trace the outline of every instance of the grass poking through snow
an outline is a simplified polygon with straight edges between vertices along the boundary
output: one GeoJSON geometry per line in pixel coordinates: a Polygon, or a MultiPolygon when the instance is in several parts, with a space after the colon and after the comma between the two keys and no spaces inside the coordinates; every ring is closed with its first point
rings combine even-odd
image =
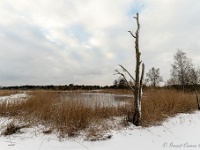
{"type": "MultiPolygon", "coordinates": [[[[89,130],[88,136],[99,135],[95,132],[101,132],[109,129],[108,124],[105,123],[105,120],[111,120],[115,117],[120,117],[124,118],[128,113],[132,107],[130,102],[129,105],[115,106],[103,106],[96,102],[91,105],[87,105],[82,101],[76,97],[76,93],[73,94],[65,101],[60,98],[60,93],[56,92],[48,92],[42,91],[40,92],[31,92],[25,101],[16,101],[9,103],[4,102],[0,103],[0,116],[12,117],[28,123],[29,124],[42,124],[49,129],[58,131],[62,137],[69,136],[74,136],[79,135],[81,131],[85,130],[89,130]]],[[[142,125],[145,126],[155,125],[161,123],[166,117],[173,116],[178,113],[184,113],[191,112],[196,110],[196,103],[195,96],[191,93],[178,92],[174,90],[165,90],[159,89],[153,90],[154,89],[145,91],[142,100],[142,125]]],[[[11,129],[11,132],[15,131],[14,125],[10,124],[8,129],[11,129]]],[[[127,124],[126,123],[123,119],[123,124],[127,124]]]]}
{"type": "Polygon", "coordinates": [[[26,122],[43,124],[44,125],[52,128],[58,131],[61,136],[76,136],[80,131],[90,127],[91,124],[95,124],[100,123],[105,119],[109,119],[115,116],[121,116],[125,114],[126,110],[125,106],[118,106],[106,107],[99,105],[101,104],[96,103],[91,106],[85,104],[82,100],[77,100],[75,95],[71,96],[70,100],[63,101],[60,97],[59,93],[51,92],[32,92],[29,97],[26,101],[17,101],[14,103],[4,103],[0,104],[0,114],[3,116],[12,116],[26,122]]]}

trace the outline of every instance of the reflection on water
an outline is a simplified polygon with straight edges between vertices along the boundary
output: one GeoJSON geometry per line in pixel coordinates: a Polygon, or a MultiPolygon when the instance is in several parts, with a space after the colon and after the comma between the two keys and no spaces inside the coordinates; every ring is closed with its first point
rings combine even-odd
{"type": "Polygon", "coordinates": [[[76,100],[81,101],[88,105],[95,105],[97,104],[103,106],[113,106],[122,105],[129,101],[133,99],[133,96],[131,95],[119,95],[113,94],[97,93],[62,93],[61,96],[61,100],[76,100]]]}

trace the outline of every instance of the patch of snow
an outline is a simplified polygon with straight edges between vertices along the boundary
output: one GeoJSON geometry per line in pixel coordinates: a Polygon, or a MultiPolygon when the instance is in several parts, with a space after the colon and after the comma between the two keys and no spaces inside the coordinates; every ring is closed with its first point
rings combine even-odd
{"type": "MultiPolygon", "coordinates": [[[[153,126],[148,128],[136,127],[132,125],[129,128],[117,131],[111,131],[110,134],[112,134],[112,138],[104,141],[97,141],[93,142],[89,141],[85,141],[81,138],[62,139],[62,141],[58,139],[56,133],[47,134],[43,134],[42,131],[43,131],[42,126],[38,126],[29,128],[23,128],[21,133],[16,134],[8,136],[0,136],[0,149],[3,150],[66,150],[103,150],[112,150],[110,149],[119,150],[134,150],[132,149],[141,150],[173,150],[177,149],[184,150],[184,149],[191,150],[195,150],[200,149],[200,112],[196,112],[192,114],[180,114],[175,117],[167,119],[162,125],[158,126],[153,126]]],[[[4,129],[6,124],[10,121],[8,118],[2,118],[0,121],[1,128],[0,131],[4,129]]]]}
{"type": "Polygon", "coordinates": [[[24,99],[28,96],[27,95],[26,93],[19,93],[17,94],[13,94],[9,96],[0,96],[0,103],[4,102],[9,103],[10,103],[21,100],[26,100],[24,99]]]}

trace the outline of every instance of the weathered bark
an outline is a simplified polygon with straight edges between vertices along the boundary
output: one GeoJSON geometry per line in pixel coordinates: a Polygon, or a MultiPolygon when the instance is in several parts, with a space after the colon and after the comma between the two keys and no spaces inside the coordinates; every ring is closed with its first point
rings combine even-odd
{"type": "Polygon", "coordinates": [[[197,90],[195,90],[195,93],[197,102],[198,110],[200,110],[199,98],[198,97],[197,90]]]}
{"type": "Polygon", "coordinates": [[[197,85],[195,84],[193,84],[196,98],[197,103],[197,107],[199,111],[200,110],[199,97],[198,98],[197,85]]]}
{"type": "Polygon", "coordinates": [[[139,97],[141,101],[142,96],[142,92],[143,84],[144,74],[145,66],[143,62],[142,66],[142,70],[140,82],[140,86],[139,97]]]}
{"type": "Polygon", "coordinates": [[[144,72],[144,64],[142,64],[142,69],[141,78],[140,75],[140,66],[141,62],[140,58],[141,54],[139,50],[139,32],[140,28],[139,19],[139,15],[138,12],[135,18],[137,23],[137,29],[134,36],[131,31],[129,31],[131,35],[135,38],[135,48],[136,58],[136,62],[135,79],[135,83],[134,100],[134,108],[133,123],[134,125],[139,126],[141,125],[141,95],[143,82],[144,72]]]}
{"type": "Polygon", "coordinates": [[[139,15],[138,12],[135,18],[137,23],[137,28],[135,34],[135,35],[130,31],[128,31],[135,40],[135,45],[136,61],[135,76],[135,80],[133,77],[122,65],[118,65],[122,68],[123,72],[129,73],[127,74],[132,78],[135,83],[134,89],[131,85],[130,85],[125,76],[125,75],[117,70],[115,70],[116,72],[116,74],[120,74],[125,80],[129,86],[132,91],[133,91],[134,97],[134,110],[133,114],[132,119],[133,124],[137,126],[140,126],[142,122],[141,121],[141,104],[142,90],[143,84],[144,72],[144,68],[145,68],[144,64],[142,64],[142,68],[141,77],[140,74],[140,66],[142,61],[140,59],[141,54],[139,50],[139,32],[140,28],[139,19],[139,15]]]}

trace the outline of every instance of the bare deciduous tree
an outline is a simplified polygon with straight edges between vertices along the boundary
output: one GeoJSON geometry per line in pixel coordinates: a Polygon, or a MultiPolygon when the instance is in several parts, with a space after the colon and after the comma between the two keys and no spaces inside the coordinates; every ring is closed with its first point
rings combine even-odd
{"type": "Polygon", "coordinates": [[[113,86],[116,87],[118,86],[118,81],[116,80],[113,81],[113,86]]]}
{"type": "Polygon", "coordinates": [[[140,126],[141,124],[141,105],[142,89],[143,85],[144,69],[144,62],[142,65],[142,70],[140,73],[140,66],[142,62],[140,59],[141,54],[139,50],[139,32],[140,28],[139,19],[139,15],[137,12],[135,19],[136,19],[137,27],[135,34],[133,32],[129,31],[128,31],[135,40],[135,46],[136,60],[135,77],[134,79],[133,76],[121,65],[119,65],[123,71],[123,72],[118,71],[120,70],[115,70],[116,72],[116,74],[120,74],[125,80],[127,84],[128,84],[130,88],[133,92],[134,96],[134,107],[133,120],[133,124],[137,126],[140,126]],[[134,87],[130,85],[130,84],[127,80],[125,75],[124,72],[127,73],[134,82],[134,87]]]}
{"type": "Polygon", "coordinates": [[[118,87],[122,89],[125,89],[127,86],[127,84],[124,78],[119,78],[118,83],[118,87]]]}
{"type": "Polygon", "coordinates": [[[186,54],[180,50],[178,50],[176,54],[174,56],[174,64],[172,64],[171,74],[172,78],[176,81],[177,84],[182,86],[183,90],[184,90],[185,85],[190,82],[190,73],[192,66],[191,60],[187,58],[186,54]]]}
{"type": "Polygon", "coordinates": [[[172,74],[172,79],[170,79],[174,81],[174,83],[175,83],[182,86],[183,90],[184,90],[186,85],[193,85],[196,97],[198,108],[200,111],[200,107],[198,95],[197,89],[198,90],[197,86],[200,84],[200,71],[199,67],[198,69],[195,68],[191,60],[187,58],[186,54],[180,50],[178,50],[174,57],[174,64],[172,65],[171,76],[172,74]]]}
{"type": "Polygon", "coordinates": [[[158,84],[159,83],[163,81],[162,75],[161,77],[160,74],[160,70],[158,67],[157,69],[153,67],[152,67],[146,75],[147,77],[146,82],[150,82],[151,86],[153,86],[155,88],[158,84]]]}
{"type": "Polygon", "coordinates": [[[166,83],[167,86],[172,86],[177,84],[176,80],[172,78],[171,78],[167,80],[166,83]]]}

